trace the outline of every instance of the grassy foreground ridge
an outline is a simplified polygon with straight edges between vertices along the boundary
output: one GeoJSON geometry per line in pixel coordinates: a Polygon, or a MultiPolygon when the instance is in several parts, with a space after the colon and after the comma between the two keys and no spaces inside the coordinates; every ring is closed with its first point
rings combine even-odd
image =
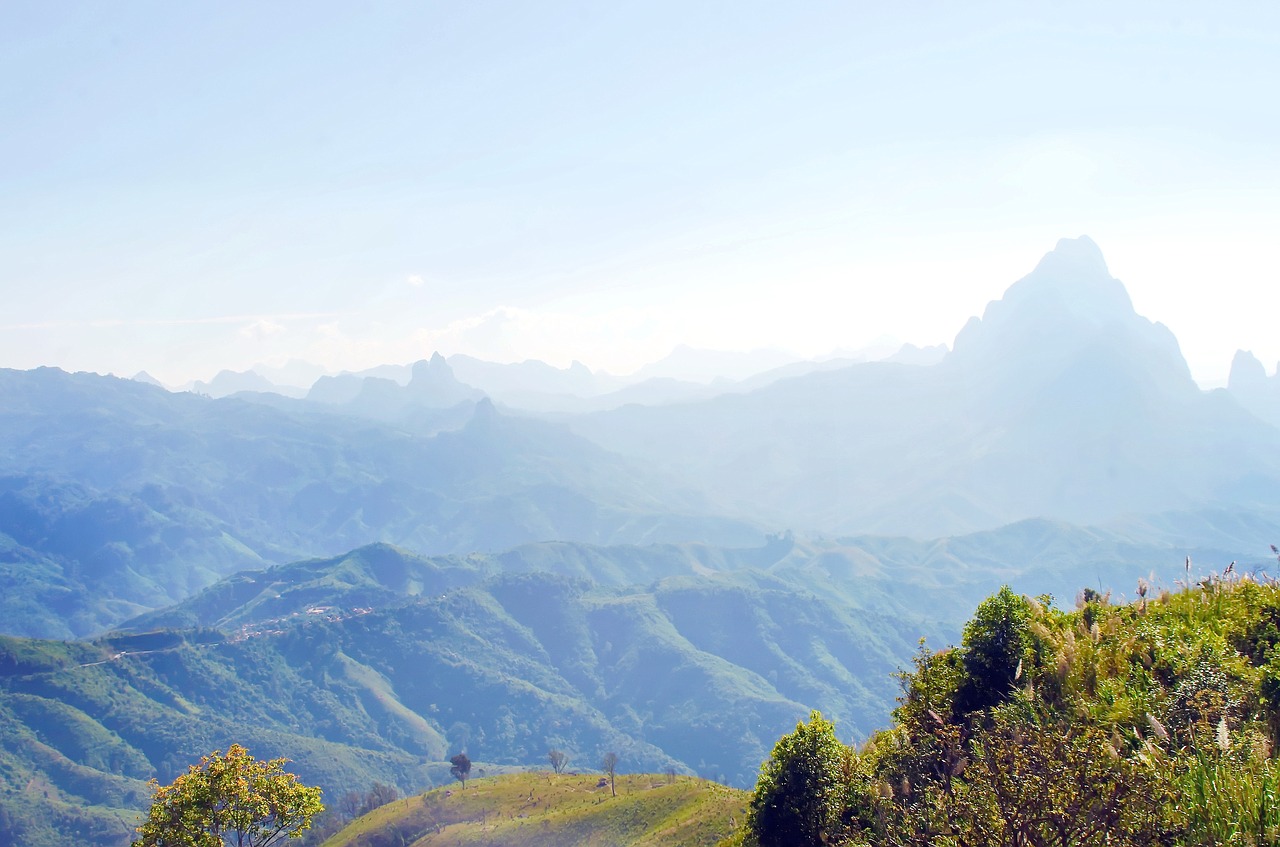
{"type": "Polygon", "coordinates": [[[647,774],[617,775],[615,798],[597,774],[577,775],[538,772],[468,780],[465,790],[456,784],[388,804],[355,821],[325,842],[323,847],[443,847],[450,845],[557,847],[564,845],[611,847],[711,847],[730,835],[745,818],[748,793],[701,779],[647,774]]]}
{"type": "Polygon", "coordinates": [[[818,713],[779,741],[763,769],[745,826],[733,843],[766,847],[818,845],[1272,845],[1280,843],[1280,763],[1275,757],[1280,718],[1280,582],[1241,577],[1230,569],[1176,592],[1153,593],[1140,583],[1137,602],[1120,606],[1089,590],[1071,612],[1054,607],[1052,599],[1018,596],[1006,587],[980,605],[964,630],[961,648],[919,653],[891,728],[876,734],[859,750],[845,747],[818,713]]]}

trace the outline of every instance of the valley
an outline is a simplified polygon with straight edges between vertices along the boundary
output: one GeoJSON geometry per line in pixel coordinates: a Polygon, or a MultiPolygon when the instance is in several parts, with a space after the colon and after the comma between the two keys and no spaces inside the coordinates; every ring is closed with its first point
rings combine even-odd
{"type": "MultiPolygon", "coordinates": [[[[886,725],[902,691],[897,676],[920,651],[957,643],[971,610],[1001,585],[1069,607],[1084,589],[1123,601],[1145,584],[1173,588],[1225,569],[1264,576],[1280,533],[1280,434],[1254,395],[1196,387],[1170,331],[1139,316],[1089,239],[1065,240],[938,356],[899,355],[899,361],[785,364],[767,373],[693,392],[631,385],[650,405],[599,400],[628,388],[599,379],[581,395],[565,393],[594,379],[588,370],[431,359],[370,374],[320,378],[309,393],[273,394],[265,380],[218,398],[107,376],[50,369],[0,372],[0,826],[22,844],[126,844],[152,777],[166,783],[205,753],[241,742],[259,756],[286,756],[302,779],[334,796],[384,783],[411,797],[404,809],[440,804],[451,755],[464,750],[489,775],[538,767],[557,748],[590,771],[607,751],[618,754],[623,774],[673,774],[677,781],[645,789],[673,816],[707,791],[738,807],[776,741],[817,708],[838,725],[842,743],[858,744],[886,725]]],[[[430,837],[443,845],[477,837],[463,812],[430,837]]],[[[580,823],[566,812],[536,837],[554,840],[580,823]]],[[[637,810],[647,833],[659,819],[637,810]]]]}

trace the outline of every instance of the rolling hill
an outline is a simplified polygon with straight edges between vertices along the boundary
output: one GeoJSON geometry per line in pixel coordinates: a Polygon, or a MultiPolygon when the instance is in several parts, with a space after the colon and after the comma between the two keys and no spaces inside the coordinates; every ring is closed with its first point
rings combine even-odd
{"type": "Polygon", "coordinates": [[[279,405],[177,394],[131,380],[40,369],[26,372],[0,370],[0,573],[7,608],[0,631],[29,636],[72,637],[98,633],[144,610],[165,606],[234,571],[347,550],[373,542],[392,542],[430,553],[500,551],[523,542],[553,539],[611,543],[695,539],[724,543],[753,543],[762,533],[748,522],[715,516],[707,501],[550,423],[500,414],[486,399],[465,410],[457,429],[424,431],[340,414],[297,400],[279,405]]]}
{"type": "Polygon", "coordinates": [[[397,843],[436,847],[477,843],[497,847],[559,847],[566,844],[606,847],[711,847],[730,835],[744,819],[748,792],[693,778],[642,774],[620,775],[616,780],[617,797],[594,776],[529,773],[470,781],[465,790],[440,788],[425,794],[400,800],[369,813],[323,843],[323,847],[373,847],[397,843]]]}

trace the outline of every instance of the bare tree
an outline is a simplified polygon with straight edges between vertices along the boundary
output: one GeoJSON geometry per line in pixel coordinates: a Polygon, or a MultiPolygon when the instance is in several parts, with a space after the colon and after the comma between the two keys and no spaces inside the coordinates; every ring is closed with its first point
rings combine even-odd
{"type": "Polygon", "coordinates": [[[554,772],[558,774],[562,773],[569,760],[569,756],[564,752],[558,749],[552,748],[548,754],[548,759],[553,768],[554,772]]]}
{"type": "Polygon", "coordinates": [[[607,752],[604,756],[602,763],[602,769],[608,774],[610,782],[611,795],[616,797],[616,787],[615,782],[616,770],[619,758],[617,753],[613,752],[607,752]]]}
{"type": "Polygon", "coordinates": [[[365,812],[373,810],[399,799],[398,790],[393,786],[378,782],[375,782],[365,796],[364,801],[365,812]]]}

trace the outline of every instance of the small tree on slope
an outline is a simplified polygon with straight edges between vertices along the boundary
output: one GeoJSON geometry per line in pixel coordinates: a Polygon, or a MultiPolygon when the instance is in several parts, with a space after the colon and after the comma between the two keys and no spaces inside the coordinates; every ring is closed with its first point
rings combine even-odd
{"type": "Polygon", "coordinates": [[[233,744],[224,755],[219,751],[207,756],[167,786],[161,786],[152,779],[153,801],[147,817],[138,829],[139,836],[132,847],[268,847],[286,838],[295,838],[311,826],[312,818],[323,811],[320,788],[302,785],[297,776],[283,770],[287,759],[255,760],[243,746],[233,744]]]}

